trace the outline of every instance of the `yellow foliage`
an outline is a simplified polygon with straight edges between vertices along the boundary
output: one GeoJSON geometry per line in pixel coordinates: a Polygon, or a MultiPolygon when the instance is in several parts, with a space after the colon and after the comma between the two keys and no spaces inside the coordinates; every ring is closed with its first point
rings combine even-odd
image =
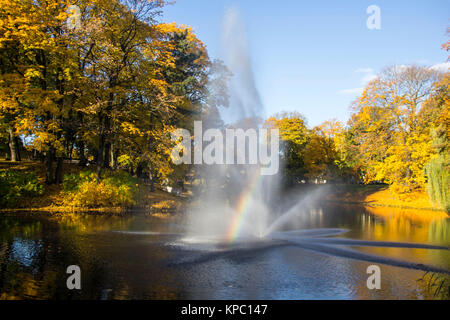
{"type": "Polygon", "coordinates": [[[133,197],[130,197],[131,191],[130,186],[122,185],[116,188],[106,185],[102,180],[99,184],[95,181],[90,181],[82,184],[77,192],[71,197],[69,196],[66,203],[76,207],[105,207],[128,206],[135,204],[133,197]]]}
{"type": "Polygon", "coordinates": [[[437,122],[421,121],[425,112],[421,112],[421,108],[434,89],[432,80],[434,76],[433,72],[427,69],[412,66],[403,71],[398,71],[395,66],[388,69],[375,81],[369,83],[356,105],[356,111],[350,122],[358,148],[359,160],[364,172],[364,179],[366,183],[381,181],[389,184],[394,192],[401,194],[423,189],[426,183],[426,178],[424,174],[424,166],[435,154],[430,130],[437,122]],[[411,77],[415,79],[414,85],[404,85],[411,77]]]}

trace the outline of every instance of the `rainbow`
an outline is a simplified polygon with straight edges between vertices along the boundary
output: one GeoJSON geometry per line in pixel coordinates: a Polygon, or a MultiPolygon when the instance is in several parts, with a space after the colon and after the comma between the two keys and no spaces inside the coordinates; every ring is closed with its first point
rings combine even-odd
{"type": "Polygon", "coordinates": [[[228,231],[226,235],[226,239],[230,242],[235,241],[241,230],[245,220],[248,215],[250,211],[250,203],[256,191],[261,180],[261,174],[258,172],[254,174],[254,175],[244,192],[241,195],[238,201],[232,217],[231,223],[228,231]]]}

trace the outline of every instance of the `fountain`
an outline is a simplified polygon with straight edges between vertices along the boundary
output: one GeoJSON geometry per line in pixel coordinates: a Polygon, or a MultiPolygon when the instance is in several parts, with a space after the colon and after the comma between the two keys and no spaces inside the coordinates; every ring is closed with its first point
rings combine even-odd
{"type": "MultiPolygon", "coordinates": [[[[201,174],[207,183],[195,206],[189,212],[187,222],[188,227],[187,234],[184,240],[188,242],[211,242],[230,243],[263,238],[282,227],[293,217],[306,209],[310,203],[317,199],[318,191],[304,198],[285,212],[281,212],[279,203],[280,199],[278,194],[280,185],[278,175],[267,176],[261,174],[262,165],[258,164],[235,164],[233,165],[208,165],[201,168],[201,174]]],[[[225,12],[223,23],[223,43],[225,63],[234,75],[230,87],[230,107],[221,114],[223,118],[232,123],[231,127],[245,130],[256,129],[262,125],[261,121],[264,117],[264,109],[254,78],[250,56],[243,23],[237,8],[232,8],[225,12]]]]}

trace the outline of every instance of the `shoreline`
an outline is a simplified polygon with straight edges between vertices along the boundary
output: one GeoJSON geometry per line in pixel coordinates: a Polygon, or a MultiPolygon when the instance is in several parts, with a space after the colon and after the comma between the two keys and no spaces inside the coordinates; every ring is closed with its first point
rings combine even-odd
{"type": "Polygon", "coordinates": [[[387,208],[404,209],[413,210],[430,211],[444,213],[448,215],[450,218],[450,214],[449,214],[442,209],[433,207],[417,207],[405,205],[396,205],[379,203],[375,203],[360,201],[347,201],[329,200],[325,200],[325,202],[329,203],[333,203],[347,205],[360,205],[366,207],[383,207],[387,208]]]}
{"type": "Polygon", "coordinates": [[[161,214],[172,215],[175,211],[176,208],[171,209],[171,208],[163,210],[156,210],[151,207],[106,207],[92,208],[78,207],[56,206],[49,206],[51,207],[11,208],[1,208],[0,213],[30,212],[34,212],[51,213],[72,214],[77,213],[100,214],[125,214],[137,212],[142,212],[146,211],[150,214],[161,214]]]}
{"type": "Polygon", "coordinates": [[[331,192],[325,198],[325,202],[336,203],[361,205],[367,207],[379,207],[403,209],[433,212],[449,216],[449,213],[442,208],[430,202],[428,194],[424,191],[415,191],[402,197],[398,195],[394,195],[386,185],[342,185],[338,187],[333,185],[331,192]]]}
{"type": "MultiPolygon", "coordinates": [[[[126,214],[136,212],[148,211],[149,214],[157,216],[164,215],[171,216],[179,214],[184,209],[176,208],[168,208],[156,210],[152,207],[108,207],[90,208],[78,207],[56,206],[45,206],[47,207],[15,208],[1,208],[0,213],[40,212],[47,213],[59,213],[63,214],[66,213],[71,214],[76,213],[99,214],[126,214]]],[[[450,214],[439,208],[431,207],[423,207],[403,205],[397,205],[386,203],[377,203],[365,201],[351,200],[344,200],[326,199],[322,202],[341,205],[356,205],[365,207],[402,209],[411,210],[429,211],[431,213],[441,216],[445,215],[450,218],[450,214]]]]}

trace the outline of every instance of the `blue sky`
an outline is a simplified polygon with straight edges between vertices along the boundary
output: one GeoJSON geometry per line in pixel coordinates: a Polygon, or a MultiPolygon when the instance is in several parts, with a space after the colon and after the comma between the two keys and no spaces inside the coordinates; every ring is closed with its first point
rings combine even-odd
{"type": "Polygon", "coordinates": [[[204,41],[212,58],[222,58],[221,39],[223,17],[226,10],[231,7],[237,7],[244,22],[256,85],[268,116],[281,111],[297,111],[305,115],[310,126],[315,126],[328,119],[335,118],[346,122],[350,114],[349,105],[358,95],[365,82],[385,67],[394,64],[418,64],[430,66],[446,62],[447,54],[440,46],[447,41],[446,29],[450,26],[450,0],[419,1],[380,0],[314,1],[288,0],[284,1],[252,0],[231,1],[227,0],[179,0],[164,9],[162,21],[188,25],[192,27],[200,39],[204,41]],[[366,26],[366,21],[369,16],[366,12],[367,7],[373,4],[381,8],[381,30],[369,30],[366,26]]]}

